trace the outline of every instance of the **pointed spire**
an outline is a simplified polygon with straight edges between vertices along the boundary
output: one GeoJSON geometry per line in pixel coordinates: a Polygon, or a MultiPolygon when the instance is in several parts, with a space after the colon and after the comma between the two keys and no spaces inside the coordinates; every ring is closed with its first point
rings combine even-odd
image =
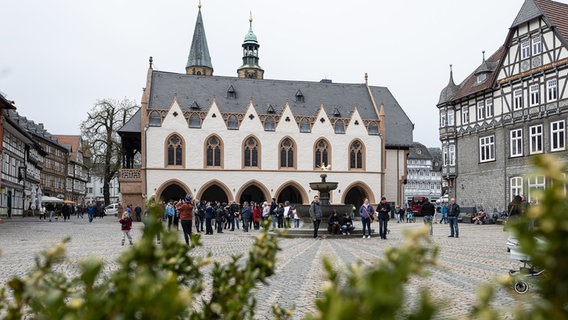
{"type": "Polygon", "coordinates": [[[444,103],[449,101],[455,94],[458,91],[459,87],[454,83],[453,74],[452,64],[450,64],[450,78],[447,86],[441,92],[438,104],[444,103]]]}
{"type": "Polygon", "coordinates": [[[186,66],[186,73],[196,75],[213,75],[213,69],[210,56],[201,13],[201,1],[199,1],[198,8],[198,13],[188,59],[186,66]]]}

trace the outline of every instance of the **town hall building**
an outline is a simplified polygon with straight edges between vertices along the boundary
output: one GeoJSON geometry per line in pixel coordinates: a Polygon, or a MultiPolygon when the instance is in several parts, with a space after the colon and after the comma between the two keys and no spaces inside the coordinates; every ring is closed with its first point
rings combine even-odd
{"type": "Polygon", "coordinates": [[[237,77],[215,76],[208,48],[200,5],[185,72],[179,73],[154,70],[151,57],[140,110],[119,130],[122,140],[124,159],[120,176],[120,187],[124,203],[137,205],[152,194],[163,200],[178,199],[189,193],[201,200],[242,203],[246,201],[264,202],[276,198],[278,202],[288,201],[299,204],[309,204],[317,193],[309,188],[309,183],[319,181],[322,168],[328,168],[327,181],[338,181],[338,188],[331,193],[330,202],[352,204],[358,207],[366,197],[374,204],[385,194],[390,202],[400,204],[403,200],[403,183],[406,173],[406,157],[412,142],[413,125],[387,87],[369,86],[366,74],[364,83],[353,84],[335,83],[328,79],[318,82],[264,79],[265,71],[260,65],[260,44],[252,28],[252,18],[242,46],[242,64],[237,69],[237,77]],[[140,157],[140,168],[136,164],[135,157],[140,157]]]}

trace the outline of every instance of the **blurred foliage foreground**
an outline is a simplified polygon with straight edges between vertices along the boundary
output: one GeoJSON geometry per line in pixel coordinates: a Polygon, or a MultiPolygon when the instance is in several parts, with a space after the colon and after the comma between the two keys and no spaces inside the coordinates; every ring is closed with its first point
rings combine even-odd
{"type": "MultiPolygon", "coordinates": [[[[154,217],[147,218],[143,238],[129,250],[125,250],[118,261],[118,270],[104,273],[103,261],[95,258],[81,262],[76,276],[56,271],[56,265],[65,262],[65,241],[37,256],[33,270],[23,277],[10,280],[7,286],[0,289],[0,317],[7,319],[251,319],[255,316],[254,288],[260,283],[266,284],[268,279],[275,271],[276,255],[278,251],[277,236],[269,233],[267,223],[246,257],[236,255],[228,264],[211,263],[211,255],[204,257],[191,257],[188,253],[193,247],[201,245],[197,234],[189,247],[179,242],[177,234],[165,232],[162,236],[162,245],[154,245],[156,234],[164,230],[154,217]],[[203,266],[211,264],[211,292],[204,293],[203,266]]],[[[567,319],[568,285],[568,206],[566,194],[566,167],[553,158],[545,156],[535,159],[536,174],[544,174],[551,186],[539,196],[540,205],[530,207],[528,214],[517,222],[509,223],[508,228],[518,236],[522,250],[529,255],[535,265],[546,270],[535,282],[536,289],[524,295],[517,295],[517,304],[513,306],[495,306],[491,302],[498,285],[510,288],[515,279],[506,274],[479,288],[475,305],[465,319],[501,319],[505,314],[508,319],[567,319]],[[538,227],[528,230],[526,226],[529,220],[535,221],[538,227]],[[544,240],[544,245],[535,238],[544,240]]],[[[305,319],[418,319],[447,318],[427,288],[423,289],[418,300],[410,303],[405,295],[404,286],[411,277],[428,275],[425,267],[435,267],[438,249],[431,242],[424,228],[418,232],[405,234],[405,242],[401,247],[387,249],[382,259],[372,266],[364,266],[358,263],[341,270],[334,270],[330,260],[323,261],[327,276],[322,290],[324,294],[315,301],[316,313],[306,315],[305,319]]],[[[272,319],[290,319],[294,311],[273,307],[272,319]]]]}

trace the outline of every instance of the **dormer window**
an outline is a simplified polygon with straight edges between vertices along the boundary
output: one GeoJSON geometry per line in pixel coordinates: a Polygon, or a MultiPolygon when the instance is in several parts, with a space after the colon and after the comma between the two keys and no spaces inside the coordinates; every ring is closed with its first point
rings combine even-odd
{"type": "Polygon", "coordinates": [[[478,84],[484,82],[487,78],[487,73],[481,73],[477,75],[477,82],[478,84]]]}
{"type": "Polygon", "coordinates": [[[161,126],[161,115],[156,111],[152,111],[149,118],[149,126],[157,127],[161,126]]]}
{"type": "Polygon", "coordinates": [[[267,109],[267,113],[270,114],[275,114],[275,111],[272,105],[269,105],[267,109]]]}
{"type": "Polygon", "coordinates": [[[336,107],[333,111],[333,116],[336,117],[341,117],[341,114],[338,108],[336,107]]]}
{"type": "Polygon", "coordinates": [[[196,101],[195,101],[191,104],[190,109],[195,110],[199,110],[201,109],[199,105],[198,105],[196,101]]]}
{"type": "Polygon", "coordinates": [[[303,93],[300,91],[302,90],[298,90],[295,95],[296,99],[296,102],[300,102],[301,103],[305,102],[305,99],[303,93]]]}
{"type": "Polygon", "coordinates": [[[236,91],[235,90],[233,86],[231,84],[227,91],[227,98],[230,99],[236,99],[237,97],[236,91]]]}
{"type": "Polygon", "coordinates": [[[264,123],[264,130],[267,131],[275,131],[275,123],[274,118],[270,117],[267,117],[264,123]]]}

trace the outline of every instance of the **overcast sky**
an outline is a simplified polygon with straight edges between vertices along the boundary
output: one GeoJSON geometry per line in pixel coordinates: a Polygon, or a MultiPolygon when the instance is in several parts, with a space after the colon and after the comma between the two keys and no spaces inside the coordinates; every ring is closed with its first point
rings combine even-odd
{"type": "MultiPolygon", "coordinates": [[[[414,140],[429,146],[439,146],[437,104],[441,90],[449,83],[449,65],[453,63],[454,79],[458,84],[481,63],[483,49],[488,57],[504,43],[508,31],[524,0],[430,0],[383,1],[377,0],[303,0],[272,1],[264,0],[202,0],[202,13],[215,75],[236,76],[236,69],[242,64],[241,45],[249,26],[249,11],[253,16],[253,28],[260,45],[260,64],[265,71],[265,79],[316,81],[326,78],[338,83],[364,83],[364,74],[368,72],[370,85],[387,86],[415,125],[414,140]]],[[[198,10],[198,1],[100,0],[96,1],[54,0],[3,1],[0,22],[0,91],[15,102],[19,113],[38,123],[43,123],[48,131],[54,134],[80,134],[79,126],[96,101],[103,98],[140,100],[146,77],[149,56],[153,56],[155,70],[184,73],[198,10]]]]}

